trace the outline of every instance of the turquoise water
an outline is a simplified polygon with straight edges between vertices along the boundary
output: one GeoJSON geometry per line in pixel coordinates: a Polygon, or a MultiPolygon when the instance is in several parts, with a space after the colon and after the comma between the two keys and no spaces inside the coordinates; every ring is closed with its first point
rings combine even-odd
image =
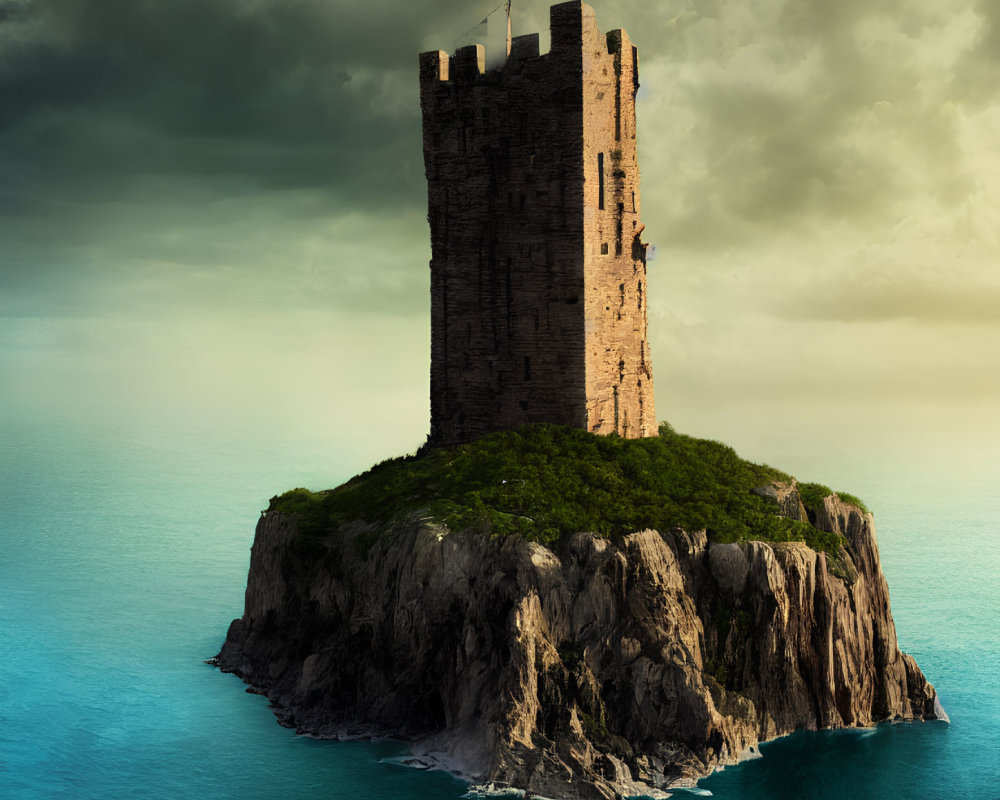
{"type": "Polygon", "coordinates": [[[876,469],[864,477],[865,501],[875,510],[880,549],[901,649],[912,654],[937,690],[952,723],[886,724],[870,730],[805,732],[763,745],[763,759],[715,774],[699,784],[718,798],[800,798],[808,786],[808,796],[817,800],[848,798],[962,798],[986,800],[1000,799],[1000,630],[1000,502],[995,485],[980,468],[957,472],[926,461],[926,465],[911,464],[904,473],[876,469]],[[950,474],[953,485],[942,483],[950,474]]]}
{"type": "MultiPolygon", "coordinates": [[[[394,743],[329,743],[302,738],[277,725],[262,698],[245,693],[242,683],[201,663],[218,651],[229,621],[240,613],[253,527],[270,494],[293,485],[321,487],[347,477],[348,469],[317,442],[170,422],[132,426],[104,419],[53,419],[25,412],[0,418],[0,796],[4,798],[403,798],[455,798],[466,788],[447,774],[412,770],[390,763],[401,749],[394,743]]],[[[798,734],[763,747],[764,758],[703,780],[700,789],[721,798],[1000,798],[1000,687],[999,682],[1000,504],[989,486],[900,486],[876,476],[868,480],[866,499],[877,509],[880,540],[902,647],[913,653],[942,696],[953,723],[885,726],[872,731],[798,734]]]]}

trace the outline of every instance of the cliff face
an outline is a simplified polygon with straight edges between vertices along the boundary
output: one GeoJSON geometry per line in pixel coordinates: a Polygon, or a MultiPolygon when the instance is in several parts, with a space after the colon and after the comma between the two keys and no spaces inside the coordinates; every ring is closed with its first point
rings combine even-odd
{"type": "MultiPolygon", "coordinates": [[[[377,733],[415,739],[418,749],[444,756],[474,778],[509,785],[549,797],[611,797],[617,794],[652,794],[651,788],[692,780],[754,752],[758,742],[802,728],[866,726],[885,719],[927,719],[943,716],[934,691],[912,658],[899,652],[871,516],[831,496],[815,516],[816,527],[842,533],[849,544],[835,560],[800,543],[709,544],[705,533],[640,531],[612,542],[580,532],[554,550],[516,538],[498,539],[481,532],[456,533],[416,517],[385,531],[355,522],[323,540],[300,536],[294,518],[272,512],[260,520],[252,553],[244,616],[231,626],[217,663],[267,693],[282,722],[314,735],[377,733]]],[[[793,488],[768,490],[786,515],[803,518],[806,512],[793,488]]]]}

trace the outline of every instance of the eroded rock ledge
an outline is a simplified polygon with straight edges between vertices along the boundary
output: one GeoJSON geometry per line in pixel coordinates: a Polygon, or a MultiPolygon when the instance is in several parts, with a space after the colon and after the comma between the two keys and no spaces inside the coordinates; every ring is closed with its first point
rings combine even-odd
{"type": "MultiPolygon", "coordinates": [[[[580,532],[552,549],[517,538],[498,539],[483,532],[453,533],[417,515],[386,530],[355,522],[320,540],[299,535],[294,517],[271,512],[257,526],[243,616],[232,623],[217,663],[267,694],[282,723],[318,736],[369,733],[411,739],[419,750],[438,753],[470,777],[553,798],[652,794],[754,753],[757,743],[798,729],[869,725],[886,719],[915,720],[943,717],[934,692],[911,657],[899,652],[871,516],[831,495],[812,521],[819,529],[841,532],[849,543],[835,560],[800,543],[710,544],[704,532],[646,530],[610,541],[580,532]]],[[[783,513],[804,518],[805,511],[793,486],[771,488],[783,513]]]]}

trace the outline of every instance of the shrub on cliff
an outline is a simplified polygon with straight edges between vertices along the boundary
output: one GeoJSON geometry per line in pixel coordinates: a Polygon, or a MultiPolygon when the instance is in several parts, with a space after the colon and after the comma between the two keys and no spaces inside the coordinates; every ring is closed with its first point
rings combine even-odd
{"type": "Polygon", "coordinates": [[[705,528],[714,541],[804,541],[815,549],[837,553],[842,537],[778,515],[775,503],[750,491],[773,482],[790,482],[792,477],[775,469],[741,460],[732,448],[718,442],[680,435],[664,422],[658,438],[629,439],[595,435],[573,428],[542,424],[487,435],[468,444],[423,450],[420,454],[387,460],[335,489],[316,493],[301,488],[272,499],[270,509],[298,515],[302,533],[319,537],[350,520],[387,521],[422,507],[454,531],[478,526],[499,535],[520,534],[527,539],[549,542],[582,530],[609,537],[647,528],[664,530],[674,527],[696,530],[705,528]]]}

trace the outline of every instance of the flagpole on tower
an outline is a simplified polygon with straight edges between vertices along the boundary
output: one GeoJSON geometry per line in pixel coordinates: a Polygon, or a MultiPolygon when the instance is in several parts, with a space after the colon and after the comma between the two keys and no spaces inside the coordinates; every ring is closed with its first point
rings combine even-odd
{"type": "Polygon", "coordinates": [[[506,55],[509,56],[511,51],[512,44],[511,25],[511,0],[507,0],[506,5],[506,14],[507,18],[506,33],[506,55]]]}

